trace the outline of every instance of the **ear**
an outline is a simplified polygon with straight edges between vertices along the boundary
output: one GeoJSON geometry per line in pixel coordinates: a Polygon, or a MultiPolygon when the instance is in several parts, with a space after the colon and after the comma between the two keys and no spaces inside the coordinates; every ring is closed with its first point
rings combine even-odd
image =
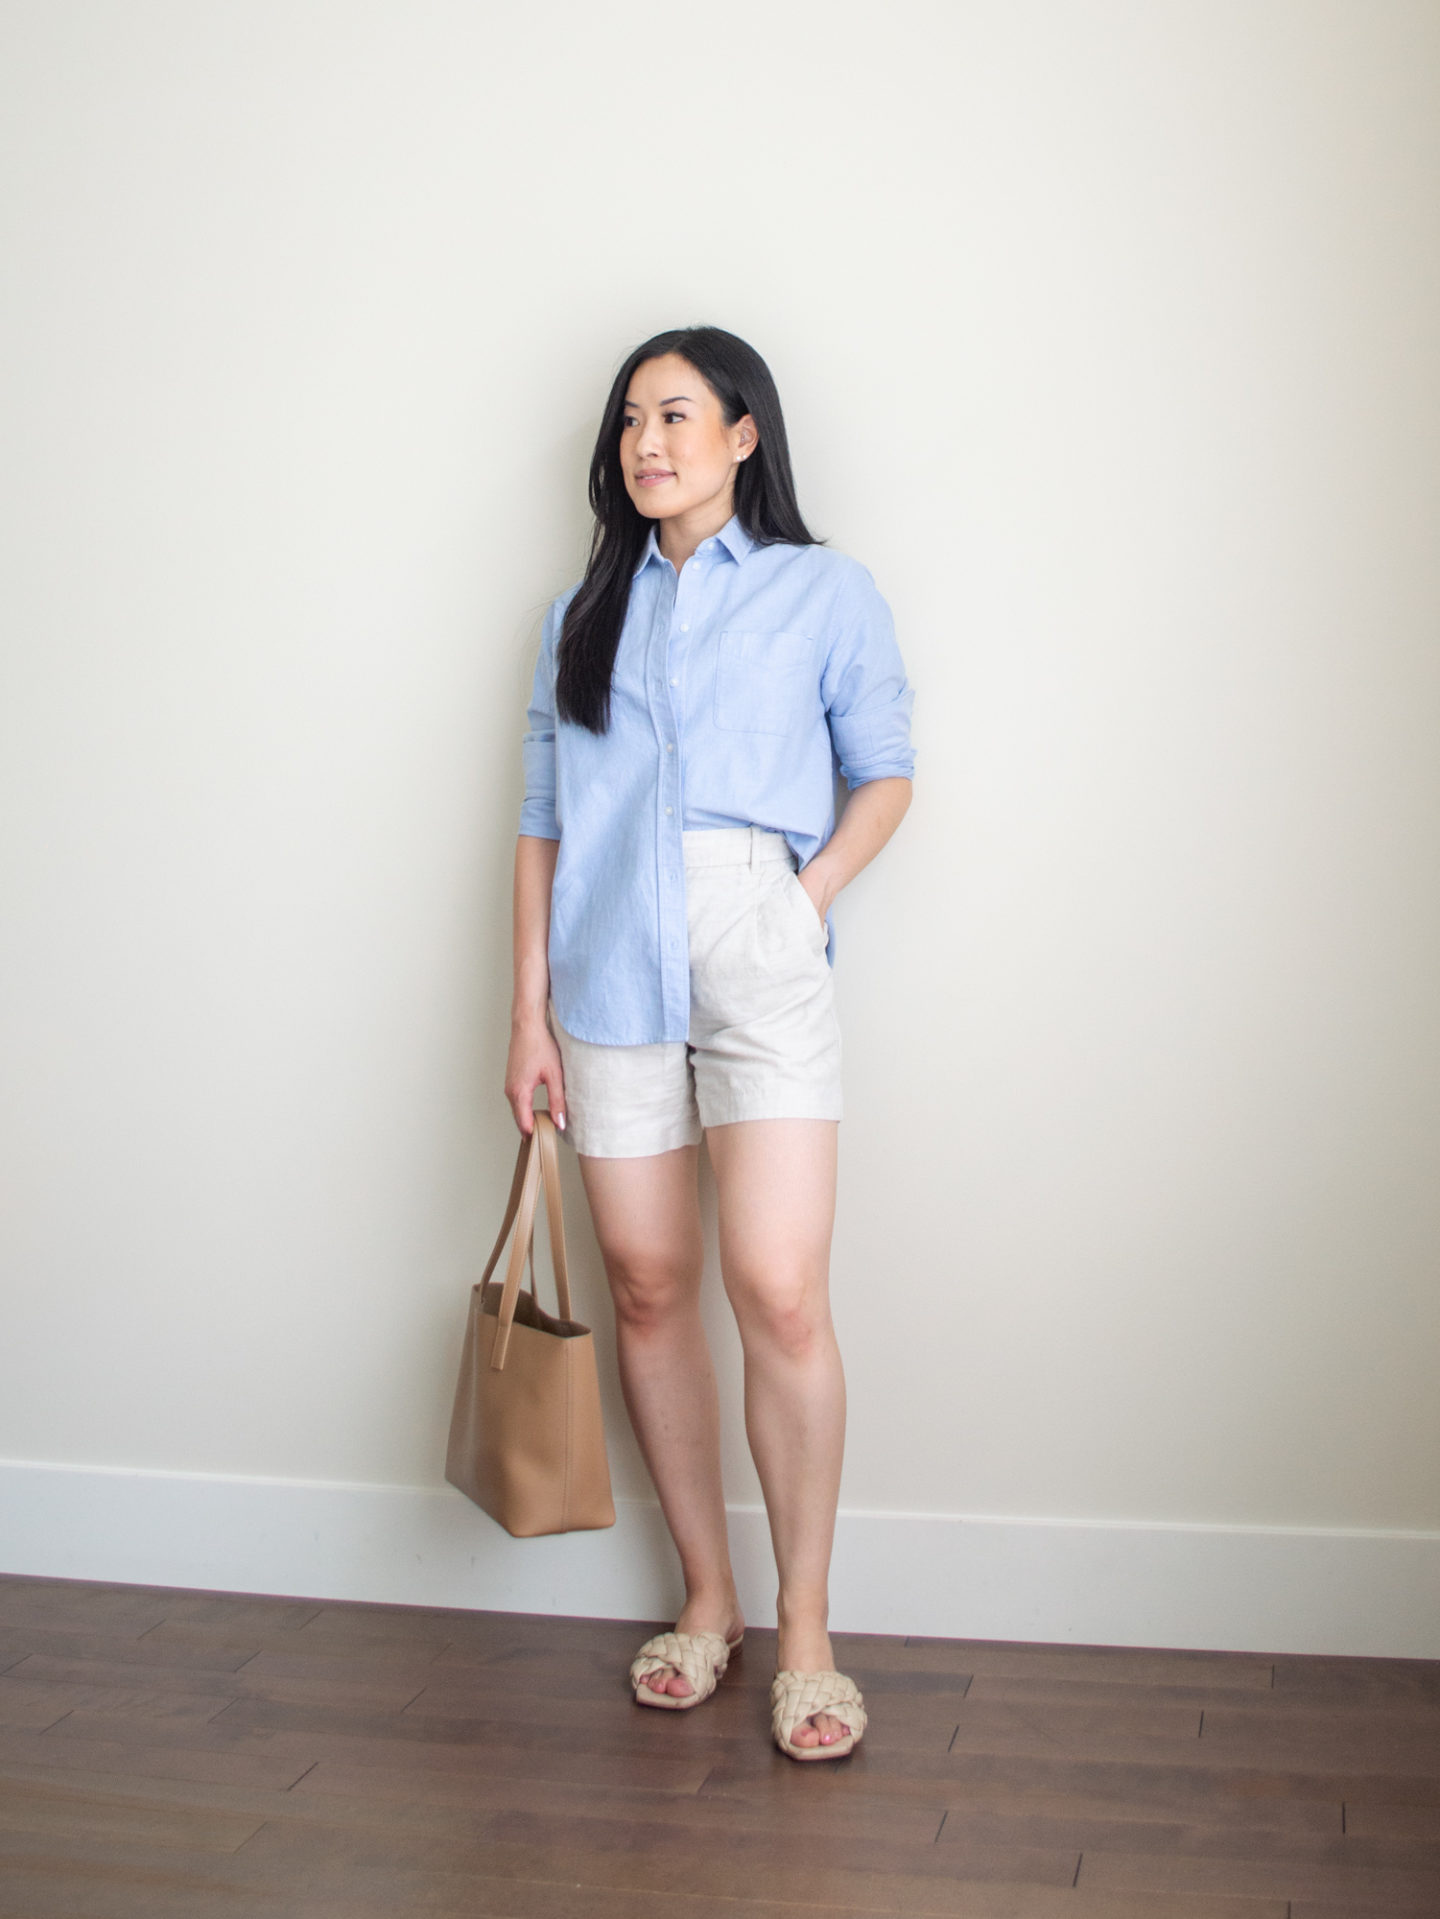
{"type": "Polygon", "coordinates": [[[730,429],[735,460],[737,464],[750,456],[759,443],[759,437],[753,418],[747,413],[730,429]]]}

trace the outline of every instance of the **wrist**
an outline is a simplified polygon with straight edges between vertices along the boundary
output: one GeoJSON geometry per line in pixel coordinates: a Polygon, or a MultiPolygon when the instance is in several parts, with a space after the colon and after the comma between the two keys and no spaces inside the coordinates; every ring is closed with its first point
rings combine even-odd
{"type": "Polygon", "coordinates": [[[822,851],[803,869],[810,889],[817,898],[822,913],[826,913],[845,883],[845,877],[841,874],[832,860],[822,851]]]}
{"type": "Polygon", "coordinates": [[[527,1037],[539,1033],[548,1033],[546,1002],[537,1004],[530,1001],[522,1002],[517,1000],[512,1006],[511,1029],[512,1037],[527,1037]]]}

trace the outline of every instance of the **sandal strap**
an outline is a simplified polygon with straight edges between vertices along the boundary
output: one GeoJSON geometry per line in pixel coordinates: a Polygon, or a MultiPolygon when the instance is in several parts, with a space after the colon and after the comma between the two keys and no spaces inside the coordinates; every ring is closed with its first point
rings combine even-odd
{"type": "Polygon", "coordinates": [[[857,1742],[867,1726],[867,1716],[860,1691],[853,1680],[837,1671],[806,1672],[784,1670],[777,1673],[771,1687],[772,1731],[777,1741],[788,1747],[798,1726],[818,1713],[828,1713],[841,1721],[857,1742]]]}
{"type": "Polygon", "coordinates": [[[650,1676],[668,1667],[684,1674],[697,1698],[705,1698],[713,1690],[728,1666],[729,1648],[722,1634],[708,1632],[693,1634],[670,1631],[652,1637],[640,1649],[630,1668],[631,1686],[635,1689],[650,1676]]]}

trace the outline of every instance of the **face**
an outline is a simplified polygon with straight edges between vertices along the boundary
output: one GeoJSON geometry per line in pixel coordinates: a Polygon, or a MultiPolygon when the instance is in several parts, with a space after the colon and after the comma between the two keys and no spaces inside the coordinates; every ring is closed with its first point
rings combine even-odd
{"type": "Polygon", "coordinates": [[[632,376],[626,396],[620,440],[620,460],[626,488],[637,510],[648,519],[664,520],[699,510],[708,517],[729,518],[736,468],[754,450],[759,438],[750,415],[727,426],[719,400],[701,375],[685,360],[673,354],[643,362],[632,376]]]}

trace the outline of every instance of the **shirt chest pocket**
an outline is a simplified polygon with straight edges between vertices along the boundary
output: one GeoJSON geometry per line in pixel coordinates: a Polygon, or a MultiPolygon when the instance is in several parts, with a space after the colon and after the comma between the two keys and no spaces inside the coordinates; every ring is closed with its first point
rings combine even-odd
{"type": "Polygon", "coordinates": [[[714,717],[716,726],[724,730],[784,735],[800,731],[819,715],[820,705],[815,639],[799,633],[728,629],[719,634],[716,668],[714,717]]]}

